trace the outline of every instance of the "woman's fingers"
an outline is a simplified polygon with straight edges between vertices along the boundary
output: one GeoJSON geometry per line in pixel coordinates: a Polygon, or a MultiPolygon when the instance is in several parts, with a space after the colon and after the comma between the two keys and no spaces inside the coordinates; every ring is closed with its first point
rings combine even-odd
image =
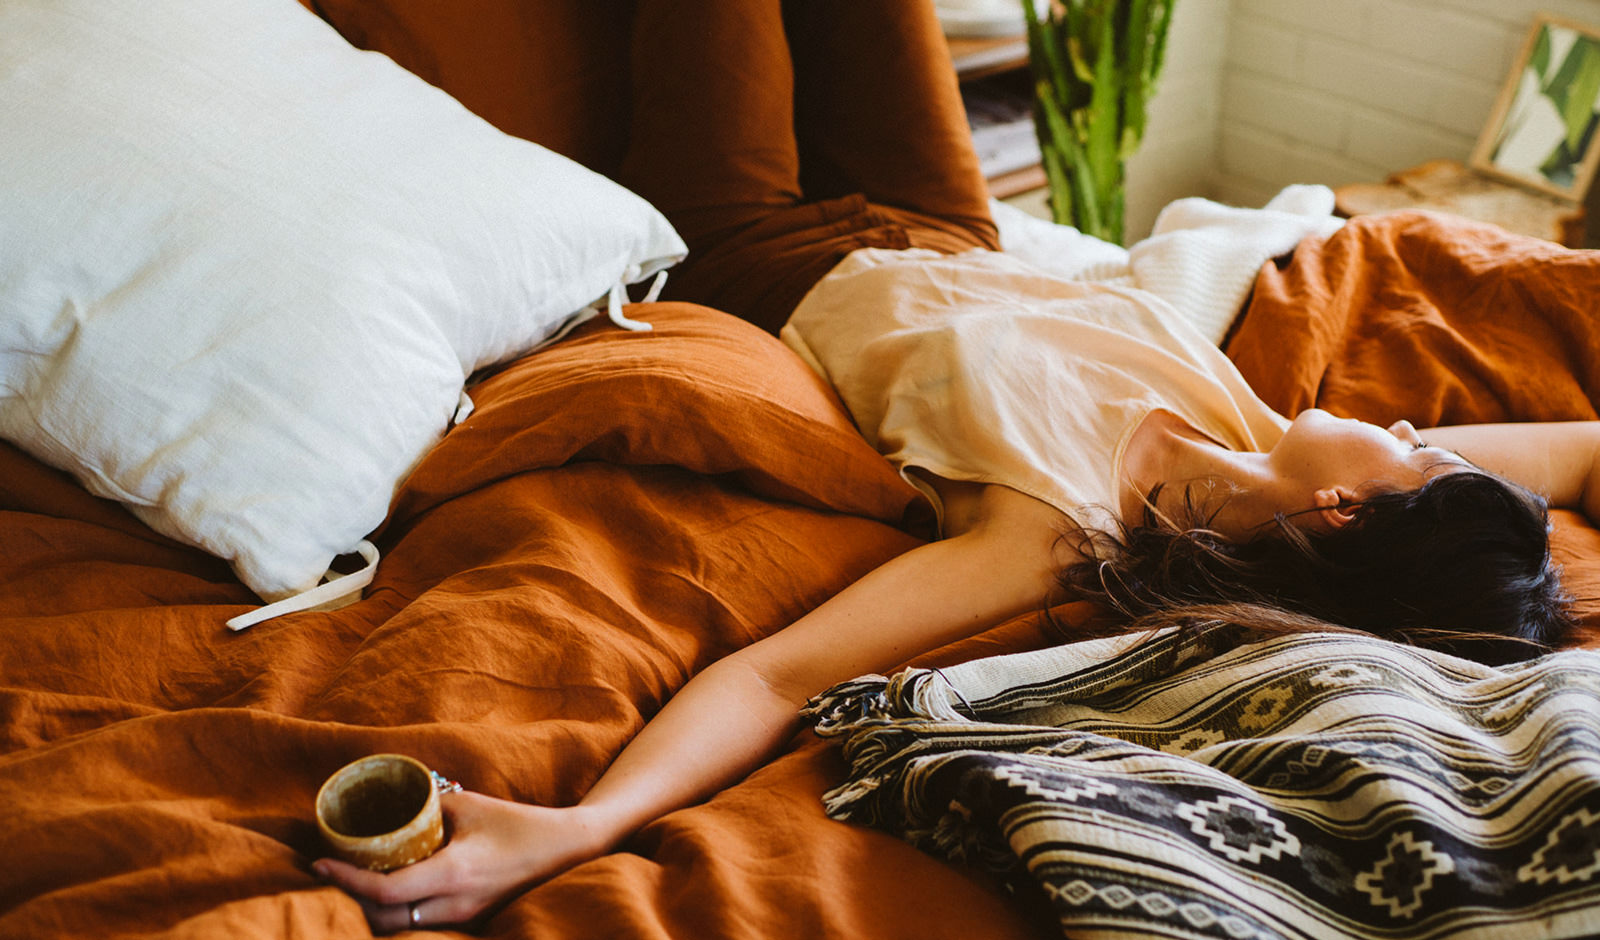
{"type": "Polygon", "coordinates": [[[374,933],[387,934],[416,929],[439,929],[466,924],[482,913],[485,907],[458,897],[437,897],[404,904],[379,904],[363,899],[357,898],[374,933]]]}
{"type": "MultiPolygon", "coordinates": [[[[390,934],[414,928],[411,922],[409,905],[381,905],[358,897],[358,901],[374,934],[390,934]]],[[[419,919],[418,927],[428,926],[426,922],[419,919]]]]}
{"type": "Polygon", "coordinates": [[[447,889],[448,883],[449,860],[437,853],[428,859],[388,873],[370,871],[333,858],[318,860],[312,867],[317,875],[358,897],[368,899],[381,905],[403,904],[429,897],[447,889]]]}
{"type": "Polygon", "coordinates": [[[398,877],[401,872],[410,872],[410,868],[387,874],[368,871],[334,860],[321,860],[313,867],[331,883],[345,890],[358,902],[374,932],[384,934],[419,928],[438,928],[467,923],[488,908],[488,899],[470,894],[426,894],[411,896],[412,891],[428,891],[427,883],[416,879],[398,877]]]}
{"type": "Polygon", "coordinates": [[[536,883],[603,852],[608,843],[603,832],[597,836],[592,814],[575,808],[552,809],[465,792],[445,795],[444,804],[450,839],[434,856],[388,874],[367,871],[335,859],[320,859],[312,867],[318,876],[348,892],[360,902],[375,931],[386,932],[413,927],[411,904],[416,903],[416,926],[435,927],[468,923],[536,883]]]}

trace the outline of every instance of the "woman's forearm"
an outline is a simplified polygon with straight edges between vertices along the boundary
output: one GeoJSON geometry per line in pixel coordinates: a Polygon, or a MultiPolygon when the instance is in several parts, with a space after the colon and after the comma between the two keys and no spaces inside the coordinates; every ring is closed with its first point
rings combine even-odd
{"type": "Polygon", "coordinates": [[[1483,469],[1502,476],[1548,497],[1551,507],[1583,511],[1590,520],[1600,526],[1600,421],[1572,421],[1466,425],[1427,429],[1419,432],[1427,442],[1453,450],[1483,469]]]}
{"type": "Polygon", "coordinates": [[[797,731],[801,702],[777,692],[736,653],[708,667],[684,686],[630,743],[578,804],[604,842],[601,851],[608,851],[644,825],[665,813],[700,801],[731,784],[765,760],[797,731]]]}
{"type": "Polygon", "coordinates": [[[971,634],[1041,602],[1051,583],[1056,535],[1053,514],[1032,508],[1035,501],[1019,496],[1011,511],[967,533],[917,548],[886,563],[787,628],[708,667],[675,695],[623,752],[578,805],[613,846],[656,817],[698,801],[737,781],[774,753],[797,730],[799,710],[807,698],[856,675],[888,669],[917,654],[971,634]]]}

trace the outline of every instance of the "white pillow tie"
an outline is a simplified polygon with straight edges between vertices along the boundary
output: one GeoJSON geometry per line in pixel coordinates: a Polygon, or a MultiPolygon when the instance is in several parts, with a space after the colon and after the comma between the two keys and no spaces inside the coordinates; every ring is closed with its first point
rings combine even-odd
{"type": "Polygon", "coordinates": [[[652,330],[651,324],[631,319],[625,316],[622,311],[623,305],[627,298],[624,284],[620,281],[612,286],[607,296],[607,311],[609,319],[617,326],[627,330],[640,332],[652,330]]]}
{"type": "Polygon", "coordinates": [[[365,565],[354,572],[342,573],[330,569],[324,574],[322,584],[227,620],[226,625],[231,631],[241,631],[257,623],[292,613],[323,606],[344,606],[360,599],[360,592],[373,581],[380,554],[371,541],[361,540],[354,550],[364,559],[365,565]]]}
{"type": "Polygon", "coordinates": [[[643,303],[651,303],[657,301],[665,285],[668,275],[668,271],[664,269],[657,273],[646,293],[640,302],[643,303]]]}
{"type": "MultiPolygon", "coordinates": [[[[603,300],[610,320],[619,327],[635,332],[649,331],[653,328],[651,324],[631,319],[621,313],[622,305],[628,302],[626,292],[626,277],[612,287],[605,296],[579,311],[560,325],[558,329],[535,346],[531,351],[542,349],[564,338],[576,328],[592,319],[597,315],[603,300]]],[[[667,278],[667,271],[663,270],[657,273],[641,302],[646,303],[654,302],[659,296],[667,278]]]]}

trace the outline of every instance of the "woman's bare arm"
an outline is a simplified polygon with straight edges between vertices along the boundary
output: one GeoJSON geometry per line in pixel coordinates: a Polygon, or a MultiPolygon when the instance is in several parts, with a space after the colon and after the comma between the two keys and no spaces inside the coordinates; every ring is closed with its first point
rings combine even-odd
{"type": "Polygon", "coordinates": [[[996,495],[1006,511],[996,510],[996,498],[986,493],[987,510],[970,531],[917,548],[886,563],[787,628],[716,663],[686,686],[635,739],[580,804],[603,816],[619,838],[669,810],[702,799],[741,777],[796,731],[796,711],[811,696],[840,681],[893,667],[916,655],[970,635],[1042,603],[1051,583],[1054,530],[1008,490],[996,495]]]}
{"type": "Polygon", "coordinates": [[[1419,431],[1424,442],[1452,450],[1484,469],[1514,481],[1544,495],[1554,507],[1581,510],[1591,521],[1600,524],[1600,421],[1579,421],[1571,422],[1484,424],[1441,427],[1419,431]]]}
{"type": "Polygon", "coordinates": [[[369,915],[379,928],[402,927],[409,902],[424,901],[425,923],[461,922],[558,871],[610,850],[641,826],[673,810],[701,800],[743,777],[784,744],[798,730],[798,710],[808,698],[837,682],[897,666],[913,656],[970,635],[1043,603],[1057,567],[1055,513],[1040,502],[999,487],[986,487],[967,531],[892,559],[788,627],[710,666],[681,689],[635,738],[576,807],[552,810],[463,793],[446,803],[454,824],[451,844],[432,858],[385,876],[322,860],[317,871],[369,903],[369,915]]]}

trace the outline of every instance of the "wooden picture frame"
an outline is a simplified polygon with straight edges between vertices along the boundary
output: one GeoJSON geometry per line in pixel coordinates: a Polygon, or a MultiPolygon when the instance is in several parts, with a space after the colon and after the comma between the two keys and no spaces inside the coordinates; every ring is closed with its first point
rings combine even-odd
{"type": "Polygon", "coordinates": [[[1578,203],[1583,200],[1600,161],[1600,28],[1547,14],[1537,15],[1468,163],[1477,171],[1578,203]]]}

